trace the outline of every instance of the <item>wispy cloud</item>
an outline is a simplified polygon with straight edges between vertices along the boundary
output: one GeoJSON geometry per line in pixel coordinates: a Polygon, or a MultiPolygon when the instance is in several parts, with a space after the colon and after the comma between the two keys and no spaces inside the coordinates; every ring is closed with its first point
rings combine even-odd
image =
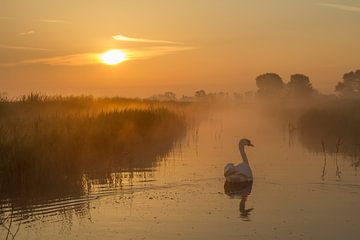
{"type": "MultiPolygon", "coordinates": [[[[80,54],[74,54],[70,55],[58,56],[46,58],[40,58],[24,60],[17,63],[12,63],[6,65],[8,66],[25,65],[34,64],[38,64],[56,66],[80,66],[97,64],[101,64],[100,59],[100,55],[103,53],[82,53],[80,54]]],[[[183,51],[195,49],[194,47],[185,47],[165,46],[160,47],[154,47],[138,49],[125,49],[121,50],[127,55],[127,61],[141,60],[148,59],[165,55],[174,54],[178,52],[183,51]]]]}
{"type": "MultiPolygon", "coordinates": [[[[195,47],[189,46],[185,46],[183,43],[170,41],[149,39],[141,38],[137,38],[129,37],[121,35],[117,35],[112,38],[118,41],[132,42],[147,43],[161,43],[162,46],[145,47],[141,47],[125,49],[120,49],[125,53],[126,57],[126,61],[130,61],[148,59],[165,55],[174,54],[182,51],[186,51],[195,49],[195,47]]],[[[38,58],[28,59],[16,62],[10,63],[6,63],[0,64],[0,66],[10,66],[25,65],[38,64],[56,66],[81,66],[85,65],[102,64],[100,59],[102,53],[90,52],[85,53],[73,54],[57,56],[42,58],[38,58]]],[[[47,49],[30,47],[2,45],[0,43],[0,48],[4,48],[8,49],[19,50],[45,51],[49,50],[47,49]]],[[[19,34],[24,36],[36,33],[32,30],[19,34]]],[[[43,21],[53,23],[64,22],[61,20],[40,20],[43,21]]]]}
{"type": "Polygon", "coordinates": [[[5,49],[19,50],[34,51],[48,51],[48,49],[42,48],[30,47],[24,46],[20,46],[4,45],[0,44],[0,48],[5,49]]]}
{"type": "MultiPolygon", "coordinates": [[[[59,19],[24,19],[20,18],[20,20],[32,21],[37,22],[46,23],[61,24],[68,23],[70,22],[65,20],[59,19]]],[[[0,16],[0,20],[15,20],[15,18],[13,17],[0,16]]]]}
{"type": "Polygon", "coordinates": [[[124,51],[127,55],[129,60],[136,60],[147,59],[164,55],[175,54],[175,53],[185,51],[197,49],[195,47],[185,46],[161,46],[159,47],[150,47],[142,49],[136,50],[124,51]]]}
{"type": "Polygon", "coordinates": [[[329,3],[316,3],[316,5],[326,7],[332,8],[344,11],[356,12],[360,12],[360,7],[348,5],[341,4],[329,3]]]}
{"type": "Polygon", "coordinates": [[[28,31],[19,33],[19,35],[24,36],[32,35],[36,32],[34,30],[30,30],[28,31]]]}
{"type": "Polygon", "coordinates": [[[122,35],[116,35],[112,37],[114,40],[128,42],[148,43],[156,43],[173,44],[182,44],[178,42],[177,42],[162,40],[147,39],[143,38],[138,38],[130,37],[122,35]]]}
{"type": "Polygon", "coordinates": [[[38,19],[40,20],[36,20],[36,21],[44,23],[54,23],[56,24],[69,23],[68,21],[59,19],[38,19]]]}
{"type": "Polygon", "coordinates": [[[55,65],[71,66],[75,66],[88,65],[95,64],[99,62],[99,54],[93,53],[83,53],[81,54],[77,54],[61,56],[58,56],[46,58],[41,58],[25,60],[24,60],[18,63],[21,64],[39,64],[50,65],[57,66],[55,65]]]}

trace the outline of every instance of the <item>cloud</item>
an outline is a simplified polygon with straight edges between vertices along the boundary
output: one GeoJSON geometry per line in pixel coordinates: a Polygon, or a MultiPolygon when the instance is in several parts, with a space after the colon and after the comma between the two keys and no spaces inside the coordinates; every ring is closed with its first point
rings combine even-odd
{"type": "MultiPolygon", "coordinates": [[[[30,21],[46,23],[60,24],[69,23],[68,21],[60,19],[34,19],[30,20],[30,21]]],[[[0,20],[13,20],[16,18],[12,17],[4,17],[0,16],[0,20]]],[[[23,19],[21,20],[25,20],[27,19],[23,19]]]]}
{"type": "Polygon", "coordinates": [[[332,8],[344,11],[356,12],[360,12],[360,7],[353,6],[340,4],[330,3],[318,3],[315,5],[326,7],[332,8]]]}
{"type": "MultiPolygon", "coordinates": [[[[121,35],[117,35],[112,38],[118,41],[134,42],[145,43],[161,43],[166,46],[161,46],[147,47],[127,49],[121,49],[126,55],[126,61],[130,61],[148,59],[156,57],[165,55],[174,54],[178,52],[192,50],[196,47],[186,46],[182,44],[183,43],[161,40],[157,40],[140,38],[134,38],[121,35]]],[[[41,58],[28,59],[17,62],[0,64],[0,66],[14,66],[21,65],[38,64],[56,66],[81,66],[86,65],[101,64],[100,57],[101,53],[88,52],[86,53],[72,54],[66,55],[41,58]]],[[[46,49],[29,47],[17,46],[0,45],[0,48],[19,50],[45,51],[49,49],[46,49]]],[[[24,36],[36,33],[32,30],[19,34],[24,36]]],[[[64,22],[57,20],[38,20],[53,23],[64,22]]]]}
{"type": "Polygon", "coordinates": [[[178,46],[161,46],[159,47],[150,47],[137,50],[125,51],[127,55],[129,60],[136,60],[147,59],[159,56],[173,54],[178,52],[192,50],[197,49],[194,47],[186,46],[182,47],[178,46]]]}
{"type": "Polygon", "coordinates": [[[36,21],[44,23],[56,23],[54,24],[68,23],[68,21],[57,19],[38,19],[40,20],[36,20],[36,21]]]}
{"type": "Polygon", "coordinates": [[[77,54],[61,56],[58,56],[46,58],[41,58],[26,60],[21,61],[20,64],[26,64],[24,65],[33,64],[38,64],[51,65],[55,66],[57,65],[70,66],[74,66],[89,65],[98,63],[99,55],[100,54],[92,53],[83,53],[81,54],[77,54]]]}
{"type": "Polygon", "coordinates": [[[12,67],[17,65],[19,64],[13,63],[0,63],[0,67],[12,67]]]}
{"type": "Polygon", "coordinates": [[[143,38],[135,38],[122,35],[116,35],[112,37],[114,40],[128,42],[148,43],[157,43],[174,44],[182,44],[178,42],[177,42],[162,40],[145,39],[143,38]]]}
{"type": "Polygon", "coordinates": [[[26,36],[34,34],[36,32],[34,30],[30,30],[30,31],[19,33],[19,35],[24,36],[26,36]]]}
{"type": "Polygon", "coordinates": [[[48,49],[40,48],[31,47],[23,46],[18,46],[4,45],[0,44],[0,48],[5,49],[19,50],[34,51],[48,51],[48,49]]]}
{"type": "MultiPolygon", "coordinates": [[[[21,65],[38,64],[56,66],[81,66],[88,65],[101,64],[100,59],[100,55],[103,53],[79,53],[81,54],[76,54],[43,58],[30,59],[21,61],[17,63],[4,64],[1,66],[12,66],[21,65]]],[[[138,49],[125,49],[121,50],[127,55],[127,61],[141,60],[148,59],[165,55],[174,54],[178,52],[183,51],[195,49],[194,47],[185,47],[165,46],[160,47],[154,47],[138,49]]]]}

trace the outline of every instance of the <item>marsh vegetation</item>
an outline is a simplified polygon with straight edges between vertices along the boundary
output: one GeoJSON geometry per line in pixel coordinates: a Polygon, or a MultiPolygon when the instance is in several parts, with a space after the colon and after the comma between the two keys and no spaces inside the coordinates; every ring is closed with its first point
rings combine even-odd
{"type": "Polygon", "coordinates": [[[91,97],[50,97],[32,94],[16,100],[3,100],[0,104],[0,194],[2,199],[10,197],[21,198],[36,197],[49,195],[58,196],[69,194],[78,193],[84,190],[84,179],[101,175],[106,176],[113,172],[128,171],[136,171],[136,169],[149,169],[170,152],[172,148],[184,135],[188,126],[189,120],[186,116],[186,105],[179,103],[162,103],[147,101],[112,98],[100,99],[95,99],[91,97]]]}

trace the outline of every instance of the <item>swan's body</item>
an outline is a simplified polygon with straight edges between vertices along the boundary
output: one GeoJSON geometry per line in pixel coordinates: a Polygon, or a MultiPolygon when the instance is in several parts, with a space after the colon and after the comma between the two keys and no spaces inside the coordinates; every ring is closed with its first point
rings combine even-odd
{"type": "Polygon", "coordinates": [[[253,178],[252,171],[248,163],[241,163],[237,165],[232,164],[234,163],[230,163],[226,165],[224,171],[224,175],[226,179],[226,181],[233,183],[237,183],[253,181],[253,178]]]}
{"type": "Polygon", "coordinates": [[[232,163],[227,164],[224,169],[224,175],[225,177],[227,182],[234,183],[246,182],[253,181],[253,176],[251,168],[249,164],[247,156],[245,152],[245,146],[253,146],[250,141],[250,140],[246,139],[242,139],[239,143],[239,148],[241,156],[242,156],[243,162],[237,165],[236,165],[232,163]]]}

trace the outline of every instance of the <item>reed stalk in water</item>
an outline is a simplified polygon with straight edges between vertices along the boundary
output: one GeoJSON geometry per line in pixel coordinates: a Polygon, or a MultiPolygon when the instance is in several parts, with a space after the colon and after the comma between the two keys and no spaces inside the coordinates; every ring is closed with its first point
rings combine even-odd
{"type": "Polygon", "coordinates": [[[325,144],[324,140],[321,141],[322,147],[322,148],[324,156],[324,162],[322,170],[322,177],[321,175],[323,182],[325,179],[326,172],[327,160],[326,151],[325,144]]]}
{"type": "Polygon", "coordinates": [[[340,151],[340,146],[342,145],[342,141],[341,138],[338,138],[338,140],[336,144],[335,160],[336,168],[336,175],[339,180],[341,179],[341,172],[338,162],[338,155],[340,151]]]}

